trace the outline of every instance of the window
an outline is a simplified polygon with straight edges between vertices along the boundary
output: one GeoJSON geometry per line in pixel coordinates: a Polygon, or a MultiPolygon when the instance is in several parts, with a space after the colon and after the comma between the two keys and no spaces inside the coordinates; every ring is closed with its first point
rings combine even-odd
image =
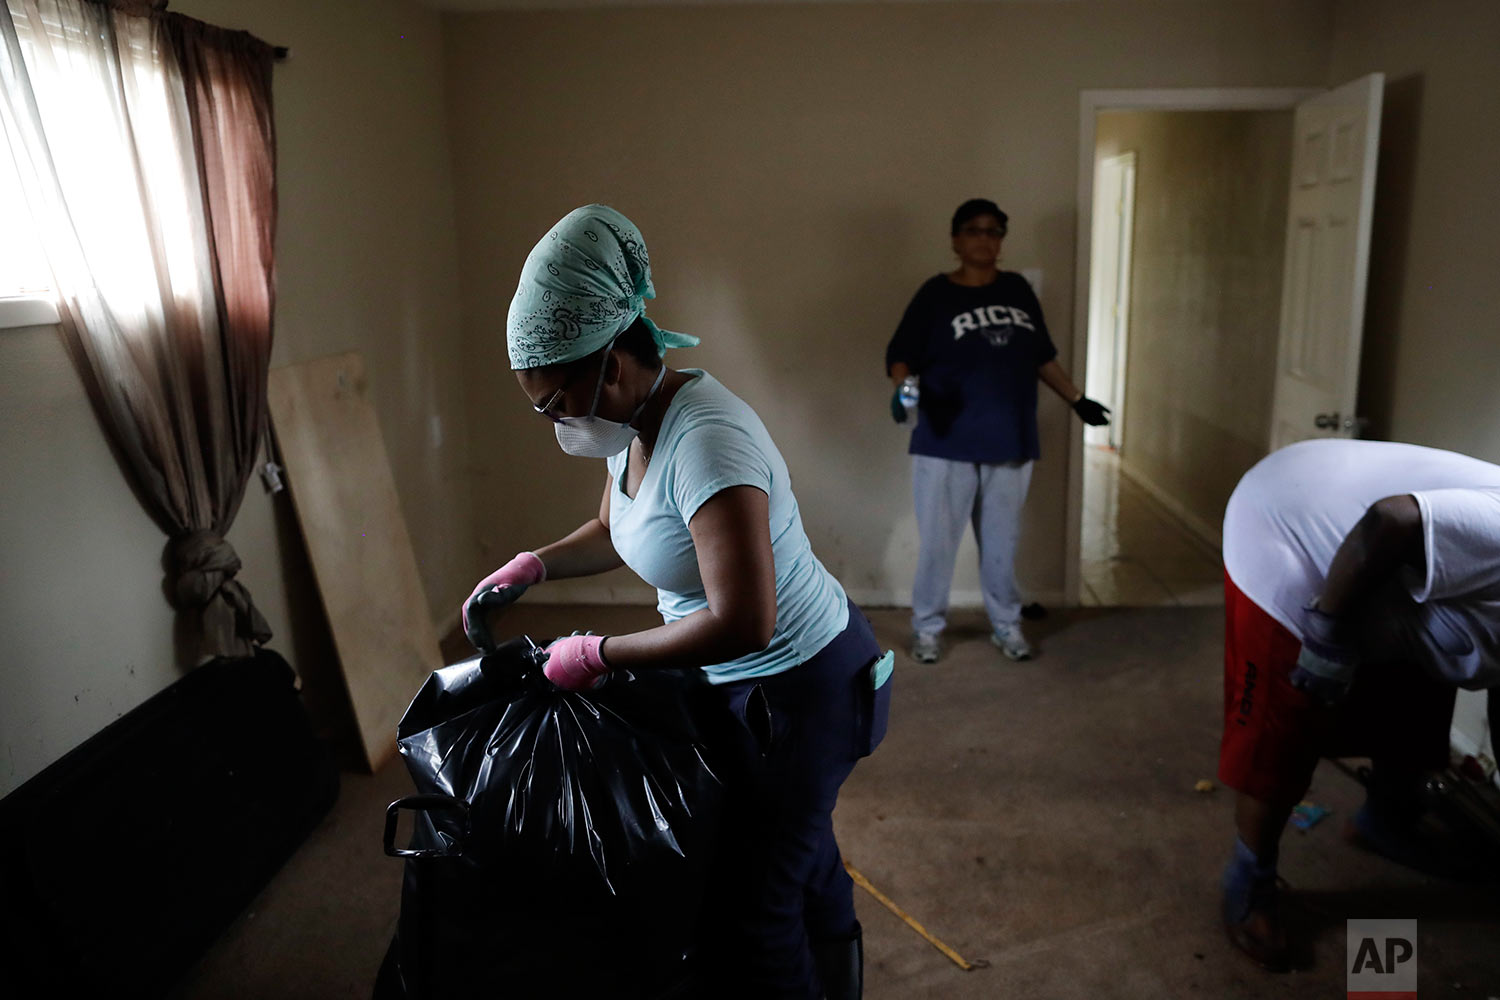
{"type": "Polygon", "coordinates": [[[57,322],[51,274],[35,231],[31,213],[22,199],[13,161],[5,136],[0,132],[0,330],[13,327],[50,325],[57,322]]]}
{"type": "Polygon", "coordinates": [[[0,219],[4,220],[0,228],[0,297],[51,293],[52,278],[36,233],[30,211],[24,202],[9,145],[0,134],[0,198],[0,219]]]}
{"type": "Polygon", "coordinates": [[[11,141],[20,141],[4,127],[0,133],[0,297],[49,291],[55,266],[60,289],[96,287],[117,316],[144,316],[161,310],[164,297],[202,307],[212,294],[201,224],[201,198],[190,143],[180,140],[190,133],[180,83],[169,78],[169,59],[155,48],[156,37],[148,18],[117,19],[122,58],[117,62],[88,27],[63,13],[64,23],[40,23],[13,5],[12,13],[35,100],[46,131],[52,174],[33,176],[31,162],[11,141]],[[42,251],[39,226],[71,227],[78,239],[47,240],[55,255],[50,264],[42,251]]]}

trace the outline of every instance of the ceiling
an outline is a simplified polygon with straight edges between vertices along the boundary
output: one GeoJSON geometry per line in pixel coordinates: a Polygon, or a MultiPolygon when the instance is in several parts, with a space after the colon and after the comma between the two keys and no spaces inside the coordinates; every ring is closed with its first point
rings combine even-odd
{"type": "MultiPolygon", "coordinates": [[[[864,0],[416,0],[422,5],[433,9],[449,11],[471,11],[578,8],[615,8],[670,5],[675,6],[690,6],[694,5],[715,6],[764,4],[810,4],[850,2],[864,2],[864,0]]],[[[933,3],[960,2],[960,0],[894,0],[906,3],[933,3]]],[[[1038,0],[981,0],[981,2],[1038,2],[1038,0]]],[[[1080,0],[1042,0],[1042,2],[1071,3],[1080,0]]]]}

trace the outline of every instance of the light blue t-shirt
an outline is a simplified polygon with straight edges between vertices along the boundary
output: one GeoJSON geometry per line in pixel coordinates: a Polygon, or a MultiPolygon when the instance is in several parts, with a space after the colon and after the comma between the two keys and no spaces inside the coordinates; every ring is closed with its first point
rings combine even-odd
{"type": "Polygon", "coordinates": [[[681,370],[694,378],[680,388],[667,409],[644,477],[634,500],[623,491],[629,449],[606,460],[613,482],[609,509],[611,540],[627,566],[658,590],[658,610],[667,624],[708,607],[688,524],[701,505],[729,487],[751,485],[768,494],[778,620],[768,648],[735,660],[703,667],[712,684],[781,673],[811,658],[847,627],[849,605],[843,588],[814,555],[804,530],[785,462],[755,411],[710,375],[694,368],[681,370]]]}

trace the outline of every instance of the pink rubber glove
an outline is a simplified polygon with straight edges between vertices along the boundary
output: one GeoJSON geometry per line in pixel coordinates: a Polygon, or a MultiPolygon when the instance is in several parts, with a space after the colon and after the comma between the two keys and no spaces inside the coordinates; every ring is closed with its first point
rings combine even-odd
{"type": "Polygon", "coordinates": [[[549,657],[544,669],[544,675],[557,686],[570,691],[586,690],[597,685],[611,668],[603,660],[601,649],[605,637],[594,635],[576,635],[555,640],[547,649],[549,657]]]}
{"type": "Polygon", "coordinates": [[[507,586],[525,588],[545,580],[546,572],[544,564],[534,552],[522,552],[485,578],[477,585],[460,610],[465,633],[470,632],[469,609],[474,597],[495,586],[507,586]]]}

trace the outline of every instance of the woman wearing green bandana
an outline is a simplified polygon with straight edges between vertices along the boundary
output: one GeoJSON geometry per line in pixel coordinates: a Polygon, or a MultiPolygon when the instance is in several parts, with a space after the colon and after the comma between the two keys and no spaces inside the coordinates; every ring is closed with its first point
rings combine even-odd
{"type": "Polygon", "coordinates": [[[625,564],[657,589],[662,626],[626,635],[567,637],[550,645],[546,676],[565,690],[585,691],[612,669],[698,669],[726,706],[726,742],[731,744],[728,868],[733,871],[714,906],[728,914],[712,934],[717,995],[806,1000],[860,996],[863,951],[848,879],[834,837],[831,816],[840,784],[884,736],[890,703],[890,654],[882,656],[869,623],[810,549],[783,458],[755,412],[711,375],[696,369],[672,370],[661,361],[666,349],[695,345],[697,338],[662,330],[645,315],[645,301],[655,297],[646,247],[635,225],[612,208],[591,204],[568,214],[534,247],[523,269],[508,317],[507,340],[512,367],[532,409],[551,422],[560,447],[569,454],[606,459],[607,477],[597,513],[564,539],[517,556],[477,586],[464,610],[465,627],[480,649],[493,647],[481,609],[506,605],[542,581],[603,573],[625,564]]]}

